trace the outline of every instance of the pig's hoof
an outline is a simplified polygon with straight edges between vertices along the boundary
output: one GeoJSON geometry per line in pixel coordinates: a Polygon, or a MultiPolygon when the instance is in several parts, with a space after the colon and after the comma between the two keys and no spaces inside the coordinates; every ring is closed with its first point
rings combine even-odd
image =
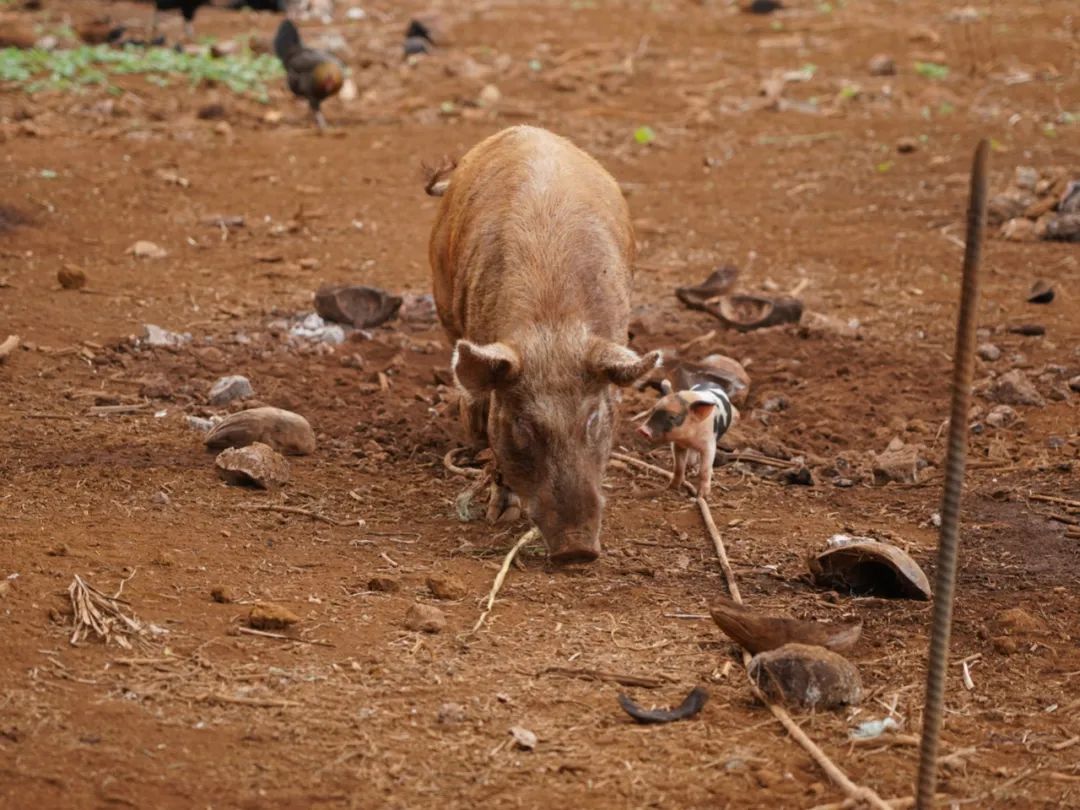
{"type": "Polygon", "coordinates": [[[487,511],[487,521],[492,524],[503,524],[515,522],[521,518],[521,501],[508,487],[493,485],[487,511]]]}

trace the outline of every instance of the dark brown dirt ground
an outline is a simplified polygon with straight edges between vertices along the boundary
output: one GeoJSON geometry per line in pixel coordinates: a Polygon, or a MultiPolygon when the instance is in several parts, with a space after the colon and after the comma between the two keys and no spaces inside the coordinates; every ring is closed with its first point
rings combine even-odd
{"type": "MultiPolygon", "coordinates": [[[[337,20],[361,96],[325,105],[333,133],[314,135],[301,106],[275,85],[269,109],[211,87],[162,89],[133,76],[125,96],[0,94],[1,203],[28,222],[0,230],[0,339],[16,332],[26,343],[0,370],[0,573],[11,585],[0,597],[0,804],[4,807],[812,807],[844,798],[748,693],[735,650],[711,622],[672,617],[702,612],[724,582],[693,502],[657,492],[657,479],[612,468],[602,558],[590,567],[556,571],[532,548],[509,577],[485,631],[467,640],[502,555],[523,529],[458,522],[452,502],[467,481],[447,474],[441,456],[462,439],[435,379],[450,355],[440,332],[395,323],[332,351],[290,342],[271,323],[310,311],[312,290],[325,281],[356,281],[414,293],[428,290],[426,243],[435,204],[422,194],[419,167],[514,122],[533,122],[573,137],[625,183],[641,246],[635,298],[647,327],[636,347],[675,347],[719,325],[681,307],[670,292],[728,260],[744,267],[743,288],[804,286],[807,307],[861,324],[857,338],[785,328],[742,335],[720,331],[692,354],[721,351],[746,361],[755,386],[733,445],[795,451],[825,461],[883,450],[894,436],[922,445],[930,464],[916,485],[791,487],[746,468],[718,468],[713,508],[749,604],[810,618],[862,617],[865,636],[853,653],[868,693],[860,708],[799,719],[848,774],[891,798],[911,795],[917,752],[902,736],[855,745],[848,738],[857,723],[894,713],[903,734],[919,734],[929,606],[824,593],[806,583],[804,557],[837,532],[872,533],[907,548],[932,577],[950,368],[969,158],[979,136],[993,137],[993,188],[1005,187],[1017,165],[1080,167],[1077,16],[1070,0],[980,4],[977,23],[950,22],[951,5],[931,2],[800,3],[776,19],[740,15],[726,2],[437,4],[453,28],[452,43],[413,67],[400,64],[400,30],[421,4],[376,1],[363,22],[337,20]],[[205,392],[222,373],[247,374],[260,401],[301,411],[317,429],[319,451],[292,461],[293,482],[273,496],[224,485],[185,416],[210,413],[205,392]],[[138,616],[168,632],[135,651],[91,641],[71,647],[65,590],[76,573],[110,594],[120,585],[138,616]],[[617,685],[542,674],[547,667],[599,669],[667,679],[662,688],[626,690],[644,704],[674,704],[695,684],[712,694],[698,719],[660,727],[634,726],[616,705],[617,685]],[[246,600],[274,600],[301,616],[294,642],[235,634],[248,608],[209,599],[219,584],[246,600]],[[446,604],[447,630],[420,636],[402,624],[411,603],[434,603],[424,580],[442,570],[461,577],[469,595],[446,604]],[[788,85],[784,98],[818,105],[760,109],[762,79],[813,63],[812,81],[788,85]],[[141,402],[142,380],[163,376],[170,390],[133,415],[89,416],[91,405],[141,402]],[[183,349],[139,349],[128,339],[150,322],[194,336],[183,349]],[[270,503],[308,508],[354,525],[340,526],[245,507],[270,503]],[[61,291],[55,273],[66,262],[87,271],[86,292],[61,291]],[[896,57],[899,76],[869,77],[866,61],[880,51],[896,57]],[[227,239],[201,221],[223,213],[247,218],[227,239]],[[167,249],[165,259],[135,259],[124,251],[140,238],[167,249]],[[948,63],[950,77],[934,82],[911,68],[925,58],[948,63]],[[226,126],[196,118],[196,109],[213,100],[226,104],[226,126]],[[494,111],[467,106],[489,82],[503,94],[494,111]],[[515,750],[510,726],[536,732],[536,751],[515,750]],[[374,574],[396,577],[400,592],[368,592],[374,574]],[[649,147],[634,143],[634,128],[648,124],[658,136],[649,147]],[[922,136],[917,152],[896,154],[897,138],[922,136]],[[789,409],[764,415],[762,402],[786,397],[789,409]],[[187,177],[188,188],[164,183],[159,169],[187,177]]],[[[978,366],[977,379],[1015,367],[1027,370],[1048,404],[1022,408],[1015,426],[973,434],[952,658],[971,660],[972,691],[950,667],[941,790],[960,807],[1060,808],[1080,806],[1079,539],[1066,531],[1080,519],[1080,417],[1063,381],[1080,373],[1080,255],[1075,244],[988,242],[979,320],[1004,357],[978,366]],[[1018,605],[1037,620],[1005,642],[997,614],[1018,605]],[[1036,278],[1055,284],[1056,302],[1039,308],[1023,301],[1036,278]],[[1014,336],[1008,325],[1042,323],[1045,337],[1014,336]],[[1072,499],[1073,506],[1029,499],[1032,493],[1072,499]]],[[[276,18],[213,10],[198,18],[202,33],[272,32],[276,18]]],[[[101,3],[47,1],[42,12],[3,14],[47,27],[99,14],[101,3]]],[[[115,18],[145,19],[145,5],[111,3],[115,18]]],[[[624,423],[619,440],[632,454],[647,455],[624,423]]],[[[638,412],[651,397],[632,392],[623,413],[638,412]]]]}

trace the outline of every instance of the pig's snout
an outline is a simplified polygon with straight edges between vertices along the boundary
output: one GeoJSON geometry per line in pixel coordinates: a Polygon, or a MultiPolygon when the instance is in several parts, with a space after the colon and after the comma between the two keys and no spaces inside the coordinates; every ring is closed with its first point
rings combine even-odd
{"type": "Polygon", "coordinates": [[[643,424],[638,427],[636,432],[647,440],[651,440],[653,437],[652,431],[647,424],[643,424]]]}
{"type": "Polygon", "coordinates": [[[561,565],[580,563],[589,563],[595,561],[599,556],[601,548],[597,531],[583,530],[584,531],[565,532],[550,539],[545,534],[545,540],[548,545],[550,559],[555,563],[561,565]]]}
{"type": "Polygon", "coordinates": [[[599,540],[603,499],[598,488],[582,482],[574,486],[556,486],[548,497],[541,496],[534,501],[530,510],[532,518],[542,533],[552,562],[562,564],[592,562],[599,556],[601,548],[599,540]]]}

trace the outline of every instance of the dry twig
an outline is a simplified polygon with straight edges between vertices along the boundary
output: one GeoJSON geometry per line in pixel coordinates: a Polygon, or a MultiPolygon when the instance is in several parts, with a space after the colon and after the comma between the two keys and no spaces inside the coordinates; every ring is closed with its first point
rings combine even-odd
{"type": "Polygon", "coordinates": [[[105,642],[114,640],[125,649],[132,649],[131,640],[144,641],[149,631],[145,624],[135,617],[125,614],[122,607],[129,604],[117,597],[109,597],[96,589],[76,574],[68,589],[74,616],[74,627],[70,642],[73,647],[92,633],[105,642]]]}
{"type": "Polygon", "coordinates": [[[522,536],[507,554],[495,578],[487,599],[487,604],[469,634],[475,634],[480,628],[492,609],[496,597],[508,573],[510,567],[519,550],[527,544],[540,536],[539,530],[534,526],[522,536]]]}
{"type": "Polygon", "coordinates": [[[269,511],[287,514],[295,514],[309,517],[315,520],[336,526],[353,526],[358,525],[359,521],[344,521],[333,518],[314,511],[301,508],[282,505],[252,504],[241,504],[239,508],[249,511],[269,511]]]}
{"type": "Polygon", "coordinates": [[[557,667],[549,667],[540,671],[537,675],[559,675],[593,681],[600,681],[613,682],[627,687],[657,688],[663,685],[667,681],[662,679],[622,674],[600,670],[557,667]]]}

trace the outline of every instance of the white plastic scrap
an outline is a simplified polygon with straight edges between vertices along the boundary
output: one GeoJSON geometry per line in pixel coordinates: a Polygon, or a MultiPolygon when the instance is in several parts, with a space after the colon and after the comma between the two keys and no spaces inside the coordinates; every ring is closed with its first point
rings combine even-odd
{"type": "Polygon", "coordinates": [[[882,719],[863,722],[852,731],[850,735],[852,739],[874,739],[891,730],[895,730],[899,728],[899,724],[891,717],[887,717],[882,719]]]}

